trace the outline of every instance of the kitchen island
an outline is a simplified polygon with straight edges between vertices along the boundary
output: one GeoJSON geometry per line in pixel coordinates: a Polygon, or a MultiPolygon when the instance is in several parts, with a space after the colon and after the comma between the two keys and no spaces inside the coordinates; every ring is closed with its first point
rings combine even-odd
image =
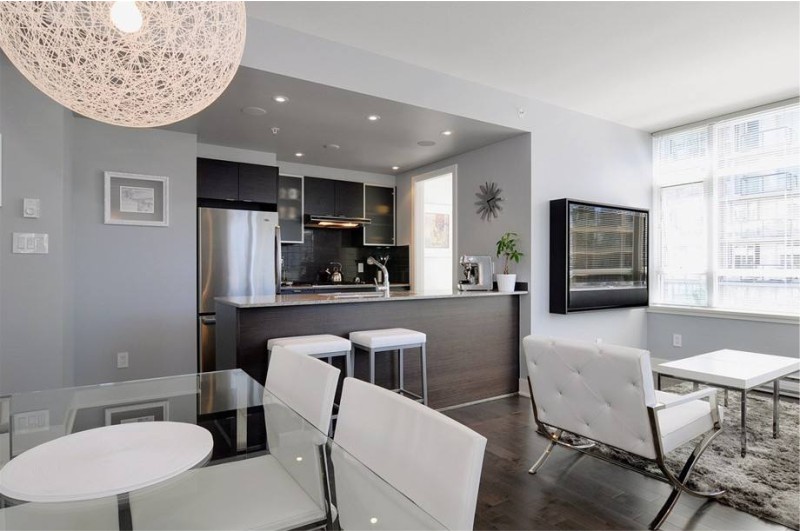
{"type": "MultiPolygon", "coordinates": [[[[393,291],[388,299],[377,293],[296,294],[259,297],[217,297],[217,369],[240,367],[258,381],[265,381],[267,365],[267,342],[270,338],[317,334],[333,334],[346,338],[351,331],[385,328],[408,328],[427,334],[427,364],[429,405],[435,409],[517,392],[519,372],[519,299],[526,291],[509,293],[468,291],[418,293],[406,291],[393,291]]],[[[376,384],[396,388],[396,354],[376,355],[376,384]]],[[[406,386],[413,391],[419,391],[419,358],[410,350],[405,357],[406,386]]],[[[366,352],[357,351],[355,376],[367,380],[368,360],[366,352]]]]}

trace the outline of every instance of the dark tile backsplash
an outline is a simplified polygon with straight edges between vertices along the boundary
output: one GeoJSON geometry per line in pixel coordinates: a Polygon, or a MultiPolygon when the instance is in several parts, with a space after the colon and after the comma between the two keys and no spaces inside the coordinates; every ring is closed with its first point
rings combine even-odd
{"type": "Polygon", "coordinates": [[[282,244],[282,253],[284,264],[284,280],[305,283],[315,283],[322,280],[319,273],[329,267],[331,262],[340,262],[343,267],[343,281],[352,282],[357,275],[365,283],[372,283],[378,271],[377,267],[365,264],[369,256],[390,256],[387,266],[391,283],[408,283],[410,275],[409,268],[409,246],[385,247],[366,247],[362,245],[362,229],[343,230],[323,229],[304,229],[304,244],[282,244]],[[364,273],[357,273],[357,262],[364,262],[364,273]]]}

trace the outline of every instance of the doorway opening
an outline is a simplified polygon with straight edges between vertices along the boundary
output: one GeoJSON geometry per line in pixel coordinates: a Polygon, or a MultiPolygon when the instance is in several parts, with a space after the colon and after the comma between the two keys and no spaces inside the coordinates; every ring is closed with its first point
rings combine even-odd
{"type": "Polygon", "coordinates": [[[412,259],[412,289],[418,292],[451,291],[454,286],[455,264],[454,256],[456,247],[455,236],[456,210],[455,212],[456,166],[443,169],[413,177],[413,236],[412,259]]]}

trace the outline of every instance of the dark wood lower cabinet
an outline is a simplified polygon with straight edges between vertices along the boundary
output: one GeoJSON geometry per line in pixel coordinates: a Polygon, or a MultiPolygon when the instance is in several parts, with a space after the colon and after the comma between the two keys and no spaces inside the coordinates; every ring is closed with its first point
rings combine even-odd
{"type": "MultiPolygon", "coordinates": [[[[385,328],[407,328],[427,333],[427,364],[429,405],[435,409],[516,392],[518,388],[519,368],[519,296],[495,296],[482,298],[453,298],[248,308],[237,308],[222,304],[217,306],[217,354],[236,360],[235,364],[260,382],[265,381],[267,366],[267,340],[271,338],[325,333],[346,337],[352,331],[385,328]]],[[[376,383],[388,387],[397,387],[396,355],[388,352],[376,354],[376,383]]],[[[405,354],[405,386],[414,392],[419,390],[419,357],[415,349],[405,354]]],[[[368,380],[368,353],[359,351],[356,356],[356,377],[368,380]]]]}

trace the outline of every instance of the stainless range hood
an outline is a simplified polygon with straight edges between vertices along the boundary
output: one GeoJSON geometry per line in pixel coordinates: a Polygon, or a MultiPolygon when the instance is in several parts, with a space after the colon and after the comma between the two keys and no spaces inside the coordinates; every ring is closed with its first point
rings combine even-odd
{"type": "Polygon", "coordinates": [[[305,226],[315,228],[342,229],[347,229],[356,228],[371,224],[371,219],[365,218],[342,217],[332,216],[306,215],[305,226]]]}

